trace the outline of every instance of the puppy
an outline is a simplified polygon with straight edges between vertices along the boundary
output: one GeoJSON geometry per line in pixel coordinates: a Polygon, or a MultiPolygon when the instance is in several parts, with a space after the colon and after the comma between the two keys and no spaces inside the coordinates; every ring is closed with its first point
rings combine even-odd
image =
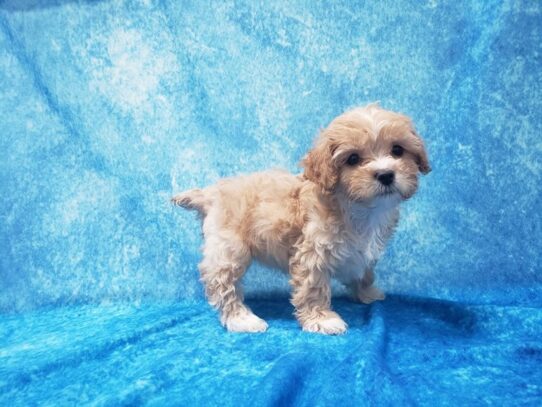
{"type": "Polygon", "coordinates": [[[171,199],[174,204],[199,211],[203,220],[203,258],[199,266],[201,277],[210,304],[219,310],[222,324],[231,332],[261,332],[267,329],[266,322],[254,314],[243,302],[241,279],[252,259],[289,271],[292,289],[291,301],[295,308],[295,315],[303,330],[325,334],[343,334],[348,326],[330,307],[331,298],[330,279],[334,277],[347,286],[356,300],[366,304],[384,299],[384,295],[374,284],[374,267],[398,221],[400,203],[413,196],[418,186],[418,173],[427,174],[430,170],[426,150],[409,117],[385,110],[375,103],[346,112],[337,117],[321,132],[314,146],[302,160],[303,174],[297,175],[275,170],[221,180],[216,184],[203,189],[195,189],[180,193],[171,199]]]}

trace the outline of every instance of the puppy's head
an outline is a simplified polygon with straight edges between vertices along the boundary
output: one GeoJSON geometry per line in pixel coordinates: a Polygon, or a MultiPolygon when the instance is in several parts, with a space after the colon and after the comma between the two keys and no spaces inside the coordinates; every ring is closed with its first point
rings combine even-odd
{"type": "Polygon", "coordinates": [[[318,185],[327,193],[342,193],[350,200],[358,202],[369,202],[376,198],[399,198],[403,200],[410,198],[416,191],[418,186],[418,173],[426,174],[431,171],[423,141],[417,134],[410,119],[404,115],[385,110],[374,103],[365,107],[352,110],[334,119],[318,138],[314,147],[302,161],[305,177],[318,185]]]}

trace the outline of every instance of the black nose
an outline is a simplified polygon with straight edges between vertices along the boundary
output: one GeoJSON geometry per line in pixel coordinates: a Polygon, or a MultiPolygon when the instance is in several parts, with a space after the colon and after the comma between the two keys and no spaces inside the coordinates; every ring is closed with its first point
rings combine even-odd
{"type": "Polygon", "coordinates": [[[377,172],[376,177],[380,183],[387,186],[393,183],[394,179],[395,176],[393,171],[389,171],[387,172],[378,173],[377,172]]]}

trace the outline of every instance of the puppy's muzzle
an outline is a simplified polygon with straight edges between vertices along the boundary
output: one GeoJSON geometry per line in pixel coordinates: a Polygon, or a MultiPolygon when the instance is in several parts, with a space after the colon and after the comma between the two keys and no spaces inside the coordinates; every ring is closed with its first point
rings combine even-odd
{"type": "Polygon", "coordinates": [[[388,171],[384,172],[380,172],[375,174],[375,176],[380,183],[386,186],[387,186],[391,185],[394,181],[395,177],[395,175],[393,171],[388,171]]]}

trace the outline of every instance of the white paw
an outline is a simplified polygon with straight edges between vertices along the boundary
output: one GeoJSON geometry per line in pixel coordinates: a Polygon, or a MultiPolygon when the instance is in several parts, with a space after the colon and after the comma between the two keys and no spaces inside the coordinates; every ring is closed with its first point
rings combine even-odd
{"type": "Polygon", "coordinates": [[[231,316],[227,318],[224,324],[229,332],[264,332],[268,329],[268,324],[262,319],[250,312],[234,316],[231,316]]]}
{"type": "Polygon", "coordinates": [[[346,332],[348,325],[336,314],[333,316],[324,317],[317,319],[308,321],[303,324],[303,330],[305,331],[318,333],[332,335],[336,335],[343,334],[346,332]]]}
{"type": "Polygon", "coordinates": [[[380,300],[384,300],[385,298],[385,294],[379,289],[376,286],[372,285],[371,286],[364,288],[359,292],[358,297],[361,302],[365,304],[369,304],[375,301],[380,300]]]}

